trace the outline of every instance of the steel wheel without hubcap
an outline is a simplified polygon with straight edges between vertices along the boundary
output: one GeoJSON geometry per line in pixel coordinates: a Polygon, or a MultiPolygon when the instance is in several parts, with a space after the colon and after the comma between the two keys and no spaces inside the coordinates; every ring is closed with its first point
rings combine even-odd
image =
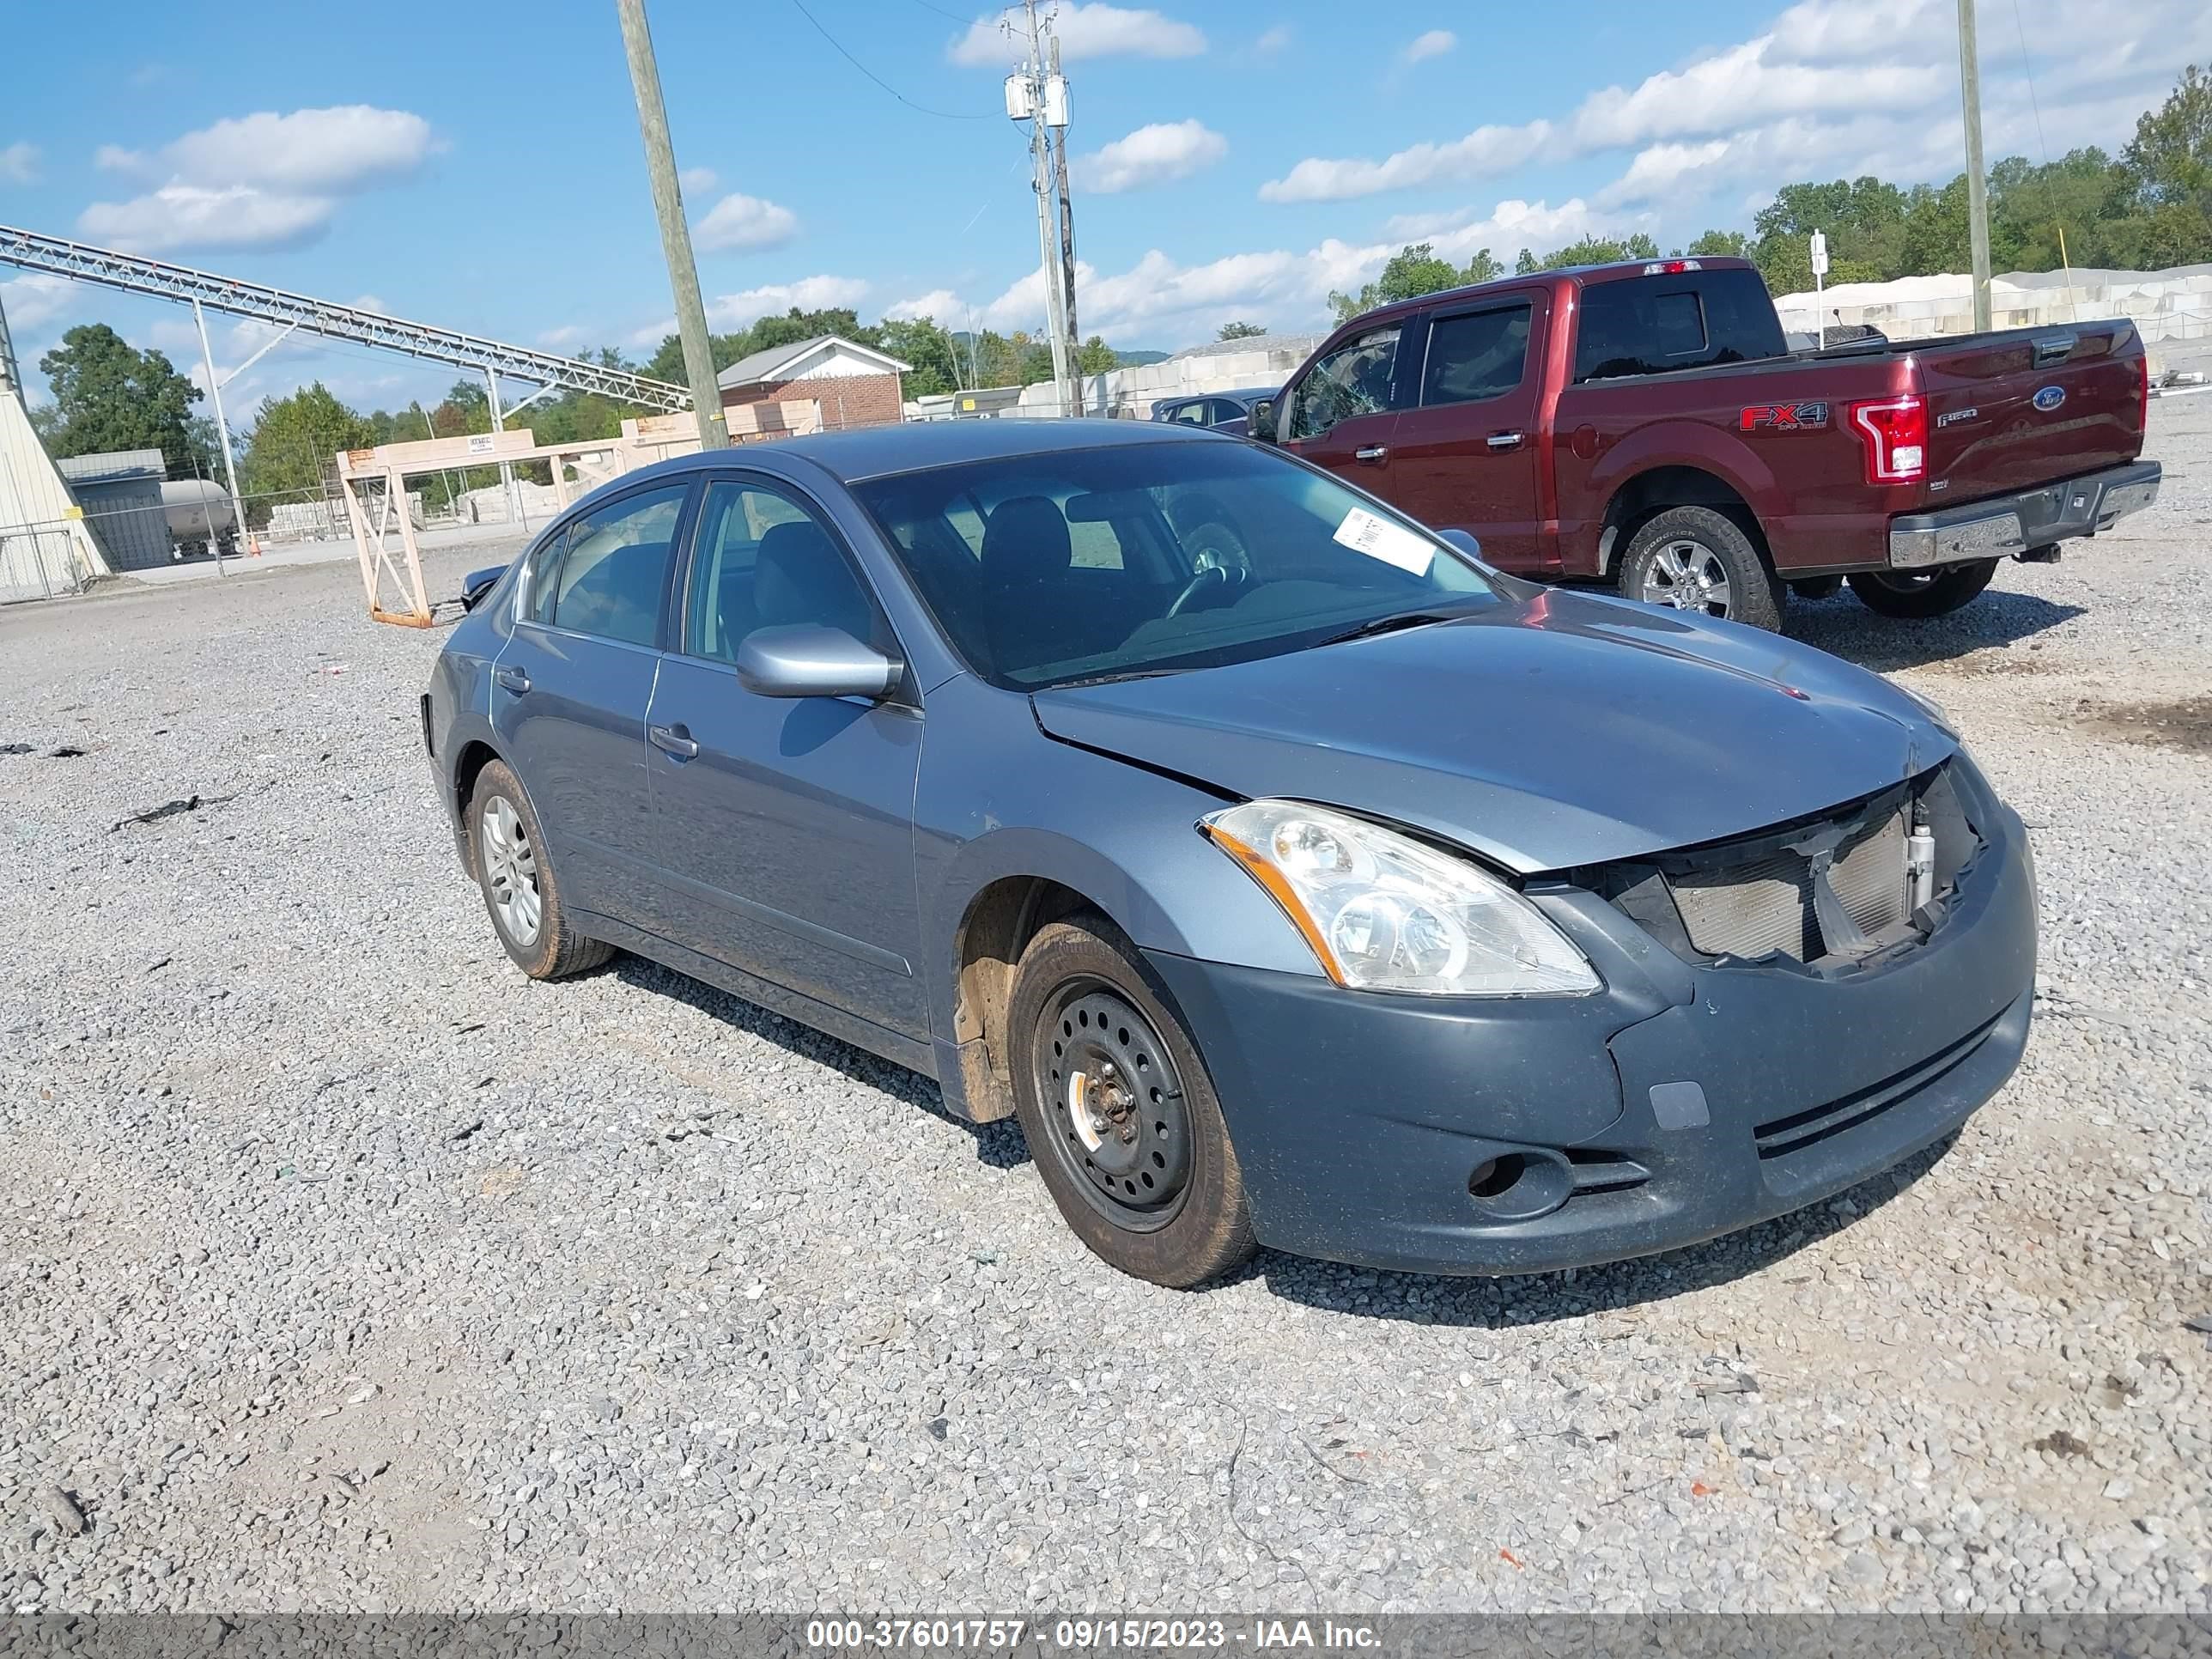
{"type": "Polygon", "coordinates": [[[538,885],[537,860],[526,829],[514,805],[504,796],[494,795],[486,801],[481,814],[481,842],[485,884],[497,925],[514,944],[526,949],[536,943],[542,922],[543,902],[538,885]]]}
{"type": "Polygon", "coordinates": [[[1100,980],[1078,980],[1061,988],[1049,1000],[1039,1022],[1035,1053],[1037,1098],[1047,1105],[1053,1151],[1088,1200],[1118,1227],[1133,1231],[1155,1231],[1175,1218],[1190,1182],[1194,1137],[1181,1079],[1166,1044],[1135,1006],[1100,980]]]}
{"type": "Polygon", "coordinates": [[[1694,540],[1678,538],[1656,550],[1636,597],[1646,603],[1723,617],[1729,616],[1732,597],[1727,569],[1715,551],[1694,540]]]}

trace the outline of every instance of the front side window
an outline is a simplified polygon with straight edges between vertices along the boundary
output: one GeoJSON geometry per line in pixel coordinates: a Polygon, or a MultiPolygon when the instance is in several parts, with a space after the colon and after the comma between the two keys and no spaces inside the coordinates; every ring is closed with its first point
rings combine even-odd
{"type": "Polygon", "coordinates": [[[1201,667],[1308,648],[1380,617],[1485,608],[1498,598],[1487,574],[1426,531],[1317,471],[1268,449],[1233,444],[1158,442],[1000,459],[866,481],[853,492],[880,526],[913,584],[963,658],[993,684],[1024,690],[1084,680],[1201,667]],[[975,513],[985,527],[976,551],[953,526],[955,513],[975,513]]]}
{"type": "Polygon", "coordinates": [[[1400,330],[1395,325],[1363,333],[1321,358],[1291,392],[1291,407],[1282,435],[1288,440],[1322,435],[1346,417],[1378,412],[1390,407],[1400,330]]]}
{"type": "Polygon", "coordinates": [[[625,497],[571,523],[553,597],[550,623],[562,629],[640,646],[653,646],[676,528],[689,490],[689,484],[675,484],[625,497]]]}
{"type": "Polygon", "coordinates": [[[1181,404],[1171,412],[1170,419],[1173,422],[1197,425],[1206,424],[1206,403],[1203,400],[1195,400],[1181,404]]]}
{"type": "Polygon", "coordinates": [[[1480,401],[1500,397],[1518,388],[1524,376],[1533,307],[1523,303],[1464,315],[1439,318],[1431,324],[1423,380],[1422,404],[1432,405],[1480,401]]]}
{"type": "Polygon", "coordinates": [[[757,629],[806,624],[836,628],[866,642],[877,633],[873,605],[829,530],[812,512],[789,495],[759,482],[724,479],[709,484],[699,515],[684,609],[684,649],[688,654],[733,663],[744,637],[757,629]]]}

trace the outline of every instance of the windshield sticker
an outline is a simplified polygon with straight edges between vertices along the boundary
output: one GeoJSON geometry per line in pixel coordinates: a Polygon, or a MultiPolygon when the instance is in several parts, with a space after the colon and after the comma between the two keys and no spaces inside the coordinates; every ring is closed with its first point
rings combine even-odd
{"type": "Polygon", "coordinates": [[[1359,507],[1350,510],[1333,537],[1335,541],[1370,556],[1424,577],[1429,574],[1434,560],[1435,548],[1425,538],[1359,507]]]}

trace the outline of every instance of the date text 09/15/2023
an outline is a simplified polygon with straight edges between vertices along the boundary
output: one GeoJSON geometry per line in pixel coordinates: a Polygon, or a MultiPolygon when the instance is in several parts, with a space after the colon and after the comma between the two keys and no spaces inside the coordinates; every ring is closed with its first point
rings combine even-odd
{"type": "Polygon", "coordinates": [[[1370,1625],[1326,1619],[1174,1619],[1092,1616],[1038,1620],[952,1617],[812,1620],[805,1626],[805,1646],[823,1650],[958,1650],[982,1654],[1066,1650],[1158,1650],[1242,1649],[1256,1652],[1316,1650],[1365,1650],[1380,1646],[1380,1635],[1370,1625]]]}

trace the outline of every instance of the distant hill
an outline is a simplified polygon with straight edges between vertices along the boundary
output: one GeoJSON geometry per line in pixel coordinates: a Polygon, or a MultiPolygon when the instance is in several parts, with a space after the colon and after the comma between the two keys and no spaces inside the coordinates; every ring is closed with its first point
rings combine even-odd
{"type": "Polygon", "coordinates": [[[1148,365],[1167,360],[1173,354],[1157,350],[1116,351],[1117,367],[1131,367],[1148,365]]]}

